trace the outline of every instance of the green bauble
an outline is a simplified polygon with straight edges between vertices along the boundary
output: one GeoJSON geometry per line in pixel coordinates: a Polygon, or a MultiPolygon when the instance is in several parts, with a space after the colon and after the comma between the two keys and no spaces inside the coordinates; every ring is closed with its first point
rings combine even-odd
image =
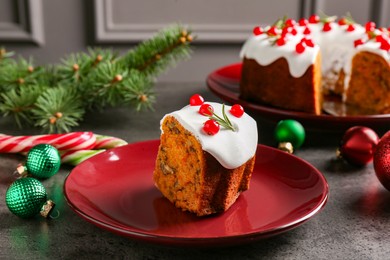
{"type": "Polygon", "coordinates": [[[288,120],[282,120],[277,124],[275,132],[275,136],[276,140],[280,143],[286,142],[290,142],[295,150],[301,147],[304,142],[305,138],[305,130],[304,128],[298,121],[290,119],[286,119],[288,120]]]}
{"type": "Polygon", "coordinates": [[[43,185],[37,180],[33,178],[28,177],[26,178],[17,179],[8,189],[6,193],[6,202],[7,206],[12,213],[22,218],[29,218],[34,216],[38,214],[47,200],[47,194],[45,189],[43,185]]]}
{"type": "Polygon", "coordinates": [[[26,166],[27,170],[33,177],[40,178],[48,178],[52,176],[57,173],[60,167],[61,163],[61,158],[57,149],[49,144],[40,144],[31,148],[27,156],[26,166]]]}

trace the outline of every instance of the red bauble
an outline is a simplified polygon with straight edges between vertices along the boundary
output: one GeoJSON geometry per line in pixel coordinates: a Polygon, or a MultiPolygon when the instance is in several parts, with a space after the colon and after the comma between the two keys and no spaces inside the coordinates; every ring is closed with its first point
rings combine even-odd
{"type": "Polygon", "coordinates": [[[390,192],[390,131],[388,131],[380,140],[374,153],[374,166],[375,172],[379,180],[385,188],[389,190],[390,192]]]}
{"type": "Polygon", "coordinates": [[[371,129],[367,127],[360,126],[356,126],[348,129],[345,133],[342,139],[340,147],[340,155],[348,162],[355,165],[359,166],[363,166],[372,161],[375,148],[379,141],[379,138],[375,132],[371,129]]]}

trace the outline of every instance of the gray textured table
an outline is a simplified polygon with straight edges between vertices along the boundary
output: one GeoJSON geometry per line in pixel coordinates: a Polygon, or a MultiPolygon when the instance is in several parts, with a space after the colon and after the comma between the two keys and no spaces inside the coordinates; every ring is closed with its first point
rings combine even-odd
{"type": "MultiPolygon", "coordinates": [[[[330,196],[327,205],[320,213],[301,226],[280,235],[248,244],[234,247],[199,249],[166,247],[153,245],[133,240],[113,234],[85,221],[75,214],[66,203],[63,193],[63,182],[73,167],[63,166],[58,174],[43,182],[61,214],[59,218],[49,221],[39,217],[29,220],[20,219],[9,212],[4,202],[6,189],[13,181],[12,173],[18,163],[24,161],[21,155],[0,154],[0,259],[107,259],[111,258],[140,259],[308,259],[390,259],[390,193],[377,181],[372,164],[362,168],[357,168],[335,160],[335,151],[343,133],[323,133],[309,132],[304,146],[295,155],[311,163],[324,174],[329,184],[330,196]]],[[[188,97],[194,93],[201,93],[208,101],[221,101],[206,89],[203,83],[193,84],[174,84],[157,84],[156,89],[158,96],[154,111],[139,113],[123,108],[109,109],[101,113],[89,113],[83,123],[75,131],[92,131],[96,133],[120,137],[130,143],[138,141],[160,138],[159,121],[164,114],[180,108],[187,104],[188,97]]],[[[263,120],[255,115],[259,123],[261,136],[260,143],[275,146],[272,136],[275,123],[263,120]]],[[[39,134],[38,130],[20,129],[13,125],[9,119],[0,120],[0,132],[12,135],[22,135],[39,134]]]]}

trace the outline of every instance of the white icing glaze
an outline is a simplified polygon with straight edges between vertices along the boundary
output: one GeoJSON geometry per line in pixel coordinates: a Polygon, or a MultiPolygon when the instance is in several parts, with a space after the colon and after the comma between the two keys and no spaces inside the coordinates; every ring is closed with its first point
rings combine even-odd
{"type": "Polygon", "coordinates": [[[281,46],[277,46],[272,43],[265,33],[261,35],[250,37],[246,42],[243,47],[240,54],[241,58],[245,57],[255,59],[260,65],[265,66],[270,64],[279,58],[284,57],[287,61],[289,65],[291,75],[298,78],[302,76],[306,71],[308,67],[314,63],[316,57],[319,50],[318,45],[313,48],[306,48],[304,54],[306,55],[298,54],[295,50],[295,45],[302,39],[299,37],[290,37],[287,41],[285,45],[281,46]]]}
{"type": "MultiPolygon", "coordinates": [[[[209,118],[198,113],[200,106],[192,106],[188,105],[180,110],[167,114],[161,121],[161,125],[167,116],[171,116],[175,117],[183,127],[189,131],[195,136],[202,146],[203,150],[209,153],[224,167],[228,169],[233,169],[239,167],[253,157],[257,149],[258,139],[257,125],[255,120],[247,114],[245,112],[242,117],[238,118],[230,114],[230,106],[225,105],[225,112],[229,119],[237,130],[236,131],[228,130],[221,126],[219,132],[214,135],[208,135],[202,130],[204,122],[209,118]]],[[[216,114],[222,117],[222,105],[214,102],[204,102],[211,105],[212,105],[216,114]]]]}
{"type": "MultiPolygon", "coordinates": [[[[265,66],[270,64],[279,58],[285,57],[288,62],[290,74],[295,77],[301,77],[314,62],[319,49],[321,52],[322,60],[321,69],[324,76],[331,75],[333,71],[338,73],[342,68],[346,76],[344,86],[348,87],[350,77],[352,57],[358,52],[363,51],[371,52],[381,56],[389,63],[390,57],[388,52],[379,48],[380,44],[374,40],[366,41],[364,44],[354,47],[355,40],[362,39],[367,39],[365,28],[359,24],[355,24],[355,31],[347,32],[348,25],[341,25],[331,22],[331,31],[323,32],[323,23],[311,24],[307,24],[311,32],[310,36],[315,44],[316,48],[311,48],[307,47],[303,53],[299,54],[295,51],[296,44],[305,36],[303,33],[305,27],[296,25],[298,34],[287,39],[286,45],[280,46],[274,45],[266,33],[256,36],[252,35],[245,43],[242,48],[240,53],[240,57],[254,59],[261,65],[265,66]]],[[[375,33],[381,33],[377,29],[375,33]]]]}

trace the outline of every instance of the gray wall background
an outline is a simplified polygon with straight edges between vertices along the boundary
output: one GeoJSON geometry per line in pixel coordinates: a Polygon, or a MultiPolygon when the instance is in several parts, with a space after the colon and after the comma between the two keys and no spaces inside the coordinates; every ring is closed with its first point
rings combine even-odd
{"type": "Polygon", "coordinates": [[[364,23],[369,20],[375,21],[380,27],[390,25],[390,0],[251,0],[84,0],[0,0],[0,45],[25,57],[32,57],[37,64],[57,63],[65,56],[73,52],[85,51],[88,46],[97,46],[117,49],[122,52],[134,47],[137,43],[150,37],[160,29],[170,24],[179,23],[190,26],[197,36],[194,46],[194,52],[190,60],[180,63],[178,67],[157,79],[164,82],[198,82],[202,84],[209,73],[217,68],[239,61],[239,53],[241,46],[255,25],[264,25],[272,23],[279,17],[288,16],[297,19],[322,12],[328,15],[344,16],[349,11],[357,22],[364,23]]]}

